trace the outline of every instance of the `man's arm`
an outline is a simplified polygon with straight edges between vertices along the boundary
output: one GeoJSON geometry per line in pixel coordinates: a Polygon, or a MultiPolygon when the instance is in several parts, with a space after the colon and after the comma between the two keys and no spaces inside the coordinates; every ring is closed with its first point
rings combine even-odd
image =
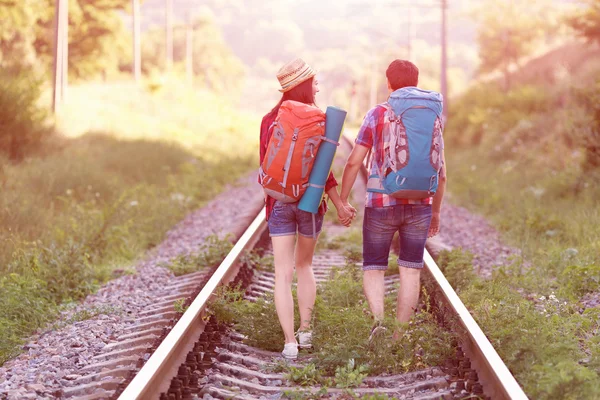
{"type": "Polygon", "coordinates": [[[442,168],[439,175],[438,183],[438,187],[436,192],[433,198],[432,209],[432,219],[429,231],[428,237],[434,236],[438,234],[440,229],[440,215],[443,198],[446,187],[447,179],[447,175],[445,157],[444,150],[442,150],[442,168]]]}
{"type": "Polygon", "coordinates": [[[356,143],[346,163],[343,174],[342,183],[342,187],[340,196],[343,203],[348,205],[348,198],[364,160],[369,151],[369,148],[356,143]]]}

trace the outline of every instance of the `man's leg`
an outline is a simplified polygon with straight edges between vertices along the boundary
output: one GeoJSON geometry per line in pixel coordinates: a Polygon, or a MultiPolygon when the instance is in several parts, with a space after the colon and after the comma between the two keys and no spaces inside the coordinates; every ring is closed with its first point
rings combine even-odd
{"type": "Polygon", "coordinates": [[[364,292],[368,300],[369,306],[375,320],[380,321],[384,319],[384,297],[385,293],[384,278],[385,270],[368,270],[364,271],[363,280],[363,284],[364,292]]]}
{"type": "Polygon", "coordinates": [[[363,286],[372,314],[377,321],[384,319],[384,297],[385,293],[384,278],[385,271],[388,265],[388,258],[391,244],[394,234],[398,229],[393,225],[394,213],[394,207],[373,208],[367,207],[365,210],[363,224],[363,286]]]}
{"type": "Polygon", "coordinates": [[[400,288],[398,292],[397,305],[397,320],[401,323],[405,323],[409,321],[413,314],[418,302],[420,290],[420,269],[412,268],[400,267],[400,288]]]}
{"type": "Polygon", "coordinates": [[[400,274],[400,288],[398,293],[397,312],[396,317],[399,323],[404,323],[408,322],[414,313],[417,305],[420,291],[420,272],[423,267],[423,256],[432,215],[431,206],[427,205],[406,205],[404,222],[400,228],[400,253],[398,259],[400,274]]]}

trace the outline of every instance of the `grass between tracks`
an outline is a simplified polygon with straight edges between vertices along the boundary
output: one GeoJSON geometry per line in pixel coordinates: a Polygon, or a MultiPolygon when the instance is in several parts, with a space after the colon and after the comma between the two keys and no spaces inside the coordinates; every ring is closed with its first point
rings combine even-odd
{"type": "Polygon", "coordinates": [[[153,94],[132,85],[128,88],[89,85],[70,89],[69,105],[59,117],[59,126],[72,137],[52,135],[19,164],[0,158],[0,325],[0,365],[19,352],[24,339],[57,317],[61,305],[83,298],[110,278],[134,271],[125,266],[148,249],[161,242],[166,232],[188,212],[211,198],[257,163],[257,120],[227,106],[224,100],[205,92],[192,92],[183,88],[152,88],[153,94]],[[87,128],[109,129],[85,134],[87,128]],[[91,124],[95,121],[103,126],[81,126],[86,121],[91,124]],[[150,129],[152,140],[143,139],[150,129]],[[73,115],[78,118],[72,128],[73,115]],[[228,150],[226,143],[233,143],[228,150]]]}
{"type": "Polygon", "coordinates": [[[583,301],[592,293],[600,293],[600,111],[597,97],[600,89],[596,67],[594,77],[579,76],[571,82],[557,82],[552,88],[523,86],[504,93],[492,87],[475,88],[454,105],[448,128],[446,153],[449,175],[449,186],[454,202],[486,215],[503,234],[505,242],[521,250],[523,259],[516,260],[512,266],[498,269],[490,282],[484,282],[472,275],[468,256],[455,252],[445,257],[446,273],[527,394],[533,399],[585,399],[600,398],[600,311],[599,307],[584,309],[583,301]]]}
{"type": "MultiPolygon", "coordinates": [[[[334,268],[331,272],[331,278],[319,288],[313,314],[313,351],[311,362],[301,370],[293,369],[286,370],[291,381],[306,385],[317,384],[342,388],[357,387],[368,374],[401,373],[441,364],[454,354],[454,334],[440,328],[433,315],[426,291],[422,296],[422,308],[409,324],[398,326],[393,317],[396,300],[395,296],[386,296],[386,310],[388,314],[385,324],[388,328],[386,337],[380,338],[370,345],[368,339],[373,321],[365,298],[362,291],[362,271],[351,258],[357,256],[351,249],[349,262],[344,266],[334,268]],[[390,337],[396,327],[401,333],[401,339],[394,343],[390,337]]],[[[234,324],[235,329],[248,337],[247,344],[263,349],[278,352],[283,348],[284,338],[277,317],[272,294],[252,302],[244,300],[242,292],[230,289],[222,292],[211,308],[220,321],[234,324]]],[[[298,310],[295,311],[296,329],[299,325],[298,310]]]]}

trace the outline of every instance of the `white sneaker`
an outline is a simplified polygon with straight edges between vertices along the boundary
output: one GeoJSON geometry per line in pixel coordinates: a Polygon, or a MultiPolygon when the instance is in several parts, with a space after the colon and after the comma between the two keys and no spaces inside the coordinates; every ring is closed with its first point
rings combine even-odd
{"type": "Polygon", "coordinates": [[[297,358],[298,352],[298,344],[294,343],[286,343],[283,350],[281,354],[282,354],[283,358],[290,360],[294,360],[297,358]]]}
{"type": "Polygon", "coordinates": [[[312,331],[299,331],[295,333],[298,338],[298,346],[303,349],[312,347],[312,331]]]}

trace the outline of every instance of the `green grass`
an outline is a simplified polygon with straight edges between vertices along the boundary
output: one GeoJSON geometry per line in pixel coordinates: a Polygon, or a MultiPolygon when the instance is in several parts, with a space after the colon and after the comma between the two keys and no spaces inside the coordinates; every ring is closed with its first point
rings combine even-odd
{"type": "Polygon", "coordinates": [[[209,235],[202,245],[199,253],[190,255],[183,255],[176,258],[166,265],[176,276],[187,274],[204,269],[209,269],[218,265],[227,255],[233,247],[230,234],[221,240],[217,235],[209,235]]]}
{"type": "Polygon", "coordinates": [[[16,164],[0,157],[0,267],[0,365],[20,352],[19,347],[29,335],[46,326],[56,318],[61,305],[79,300],[119,273],[144,252],[162,241],[166,232],[191,210],[200,206],[257,165],[257,142],[258,120],[226,105],[226,101],[206,92],[195,92],[181,88],[163,89],[154,95],[128,84],[108,91],[102,85],[74,87],[69,92],[69,104],[59,116],[59,125],[71,137],[51,136],[21,162],[16,164]],[[101,130],[86,135],[87,128],[101,130]]]}
{"type": "Polygon", "coordinates": [[[598,357],[598,333],[600,329],[600,310],[592,308],[581,314],[576,304],[551,294],[532,301],[524,297],[520,291],[520,282],[510,270],[500,269],[491,280],[485,281],[475,276],[472,268],[471,257],[458,250],[448,253],[443,253],[439,263],[447,277],[511,371],[523,387],[530,398],[541,399],[571,399],[598,398],[600,391],[598,372],[600,365],[598,357]]]}
{"type": "MultiPolygon", "coordinates": [[[[598,398],[600,394],[600,361],[598,347],[599,309],[589,309],[584,312],[580,301],[587,293],[600,292],[600,171],[593,167],[597,162],[596,141],[600,120],[593,110],[592,92],[582,94],[581,89],[563,85],[552,88],[521,87],[505,95],[489,87],[477,89],[455,104],[448,129],[446,154],[452,202],[487,216],[500,231],[505,242],[521,250],[522,256],[509,267],[498,268],[491,281],[485,282],[472,276],[470,261],[466,255],[452,254],[441,262],[461,296],[529,396],[538,399],[571,399],[598,398]]],[[[577,82],[580,87],[587,77],[579,77],[577,82]]]]}
{"type": "MultiPolygon", "coordinates": [[[[334,270],[330,280],[319,288],[313,314],[313,361],[316,370],[292,370],[293,379],[309,382],[316,381],[328,384],[332,382],[338,387],[347,388],[359,385],[366,374],[397,373],[411,371],[441,364],[453,355],[454,334],[439,327],[429,307],[429,299],[425,291],[422,297],[424,305],[409,324],[398,326],[393,317],[396,300],[395,296],[387,296],[386,301],[387,317],[385,321],[389,335],[397,328],[401,331],[402,339],[395,343],[388,337],[370,345],[368,338],[373,323],[366,299],[362,292],[362,274],[360,268],[352,263],[334,270]]],[[[247,344],[271,351],[281,351],[284,339],[278,320],[272,295],[267,295],[254,302],[245,301],[241,292],[234,290],[224,290],[210,307],[219,321],[234,324],[236,330],[248,337],[247,344]]],[[[296,309],[296,327],[300,326],[296,309]]]]}

